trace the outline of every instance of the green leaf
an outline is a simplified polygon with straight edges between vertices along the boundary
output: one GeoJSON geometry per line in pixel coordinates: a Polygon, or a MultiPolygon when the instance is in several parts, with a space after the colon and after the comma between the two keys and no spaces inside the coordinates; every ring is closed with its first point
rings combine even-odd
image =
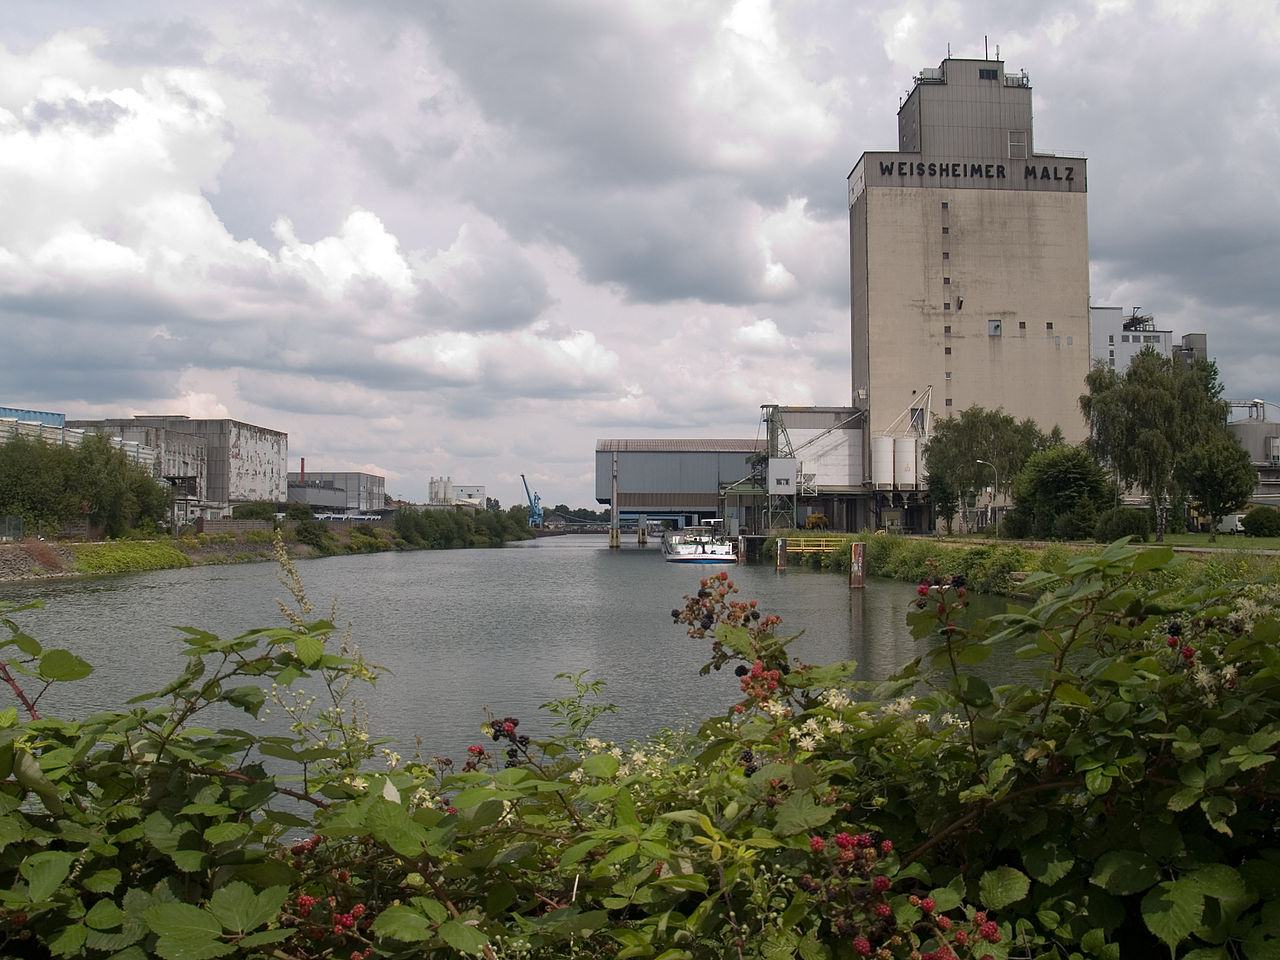
{"type": "Polygon", "coordinates": [[[1151,932],[1172,949],[1188,937],[1200,925],[1204,899],[1195,884],[1184,881],[1165,881],[1152,888],[1142,900],[1141,908],[1144,922],[1151,932]]]}
{"type": "Polygon", "coordinates": [[[265,702],[265,693],[261,688],[255,685],[246,685],[226,691],[223,695],[224,700],[242,709],[251,715],[256,717],[265,702]]]}
{"type": "Polygon", "coordinates": [[[957,655],[958,662],[967,665],[978,665],[989,659],[995,653],[994,648],[984,644],[973,644],[960,650],[957,655]]]}
{"type": "Polygon", "coordinates": [[[1076,858],[1069,852],[1050,841],[1038,846],[1030,847],[1024,850],[1022,856],[1023,864],[1030,876],[1041,883],[1052,884],[1065,877],[1074,864],[1076,858]]]}
{"type": "Polygon", "coordinates": [[[217,844],[232,841],[241,837],[250,832],[251,828],[247,822],[223,822],[207,828],[203,833],[204,839],[211,844],[217,844]]]}
{"type": "Polygon", "coordinates": [[[214,938],[222,933],[222,926],[213,915],[191,904],[175,902],[165,902],[151,906],[145,913],[146,922],[152,931],[162,936],[179,936],[200,935],[214,938]]]}
{"type": "Polygon", "coordinates": [[[454,918],[440,925],[438,933],[448,945],[461,952],[475,954],[480,953],[488,943],[488,937],[475,926],[459,921],[454,918]]]}
{"type": "Polygon", "coordinates": [[[1184,878],[1185,882],[1191,885],[1205,896],[1218,900],[1224,904],[1237,905],[1241,909],[1254,901],[1256,895],[1249,892],[1243,877],[1234,869],[1228,865],[1219,863],[1203,867],[1184,878]]]}
{"type": "Polygon", "coordinates": [[[1102,796],[1108,793],[1111,788],[1113,777],[1105,772],[1103,767],[1096,767],[1085,772],[1085,786],[1093,796],[1102,796]]]}
{"type": "Polygon", "coordinates": [[[397,904],[382,911],[373,923],[372,932],[379,937],[385,937],[405,943],[418,943],[424,940],[430,940],[435,934],[435,926],[419,912],[401,904],[397,904]]]}
{"type": "Polygon", "coordinates": [[[47,650],[41,655],[39,663],[39,674],[42,679],[53,681],[74,681],[88,676],[93,672],[93,668],[88,662],[64,649],[47,650]]]}
{"type": "Polygon", "coordinates": [[[34,638],[19,630],[14,630],[9,641],[5,641],[6,644],[11,641],[27,656],[39,656],[42,650],[42,645],[34,638]]]}
{"type": "Polygon", "coordinates": [[[990,705],[993,701],[992,693],[987,682],[978,676],[970,674],[960,674],[956,679],[961,700],[970,706],[979,707],[990,705]]]}
{"type": "Polygon", "coordinates": [[[159,936],[154,950],[166,960],[199,960],[226,955],[235,951],[235,947],[219,939],[221,925],[213,915],[189,904],[166,901],[150,907],[145,914],[147,925],[159,936]]]}
{"type": "Polygon", "coordinates": [[[1089,707],[1093,704],[1091,698],[1077,687],[1066,683],[1061,683],[1054,690],[1054,699],[1064,702],[1084,707],[1089,707]]]}
{"type": "Polygon", "coordinates": [[[1204,795],[1201,787],[1185,787],[1174,792],[1167,802],[1167,808],[1174,812],[1181,812],[1196,803],[1204,795]]]}
{"type": "Polygon", "coordinates": [[[219,888],[210,898],[208,909],[227,931],[242,934],[250,932],[266,923],[278,914],[288,893],[288,887],[279,886],[257,893],[246,883],[236,881],[219,888]]]}
{"type": "Polygon", "coordinates": [[[299,634],[295,642],[295,651],[298,657],[306,667],[312,668],[318,665],[324,653],[324,638],[311,634],[299,634]]]}
{"type": "Polygon", "coordinates": [[[392,803],[379,796],[373,799],[364,819],[365,827],[374,838],[390,847],[402,856],[413,857],[421,855],[428,840],[428,829],[413,819],[406,809],[398,804],[392,803]]]}
{"type": "Polygon", "coordinates": [[[109,900],[104,899],[98,901],[89,909],[84,918],[85,923],[90,927],[97,930],[108,930],[113,929],[121,925],[125,917],[124,913],[116,904],[109,900]]]}
{"type": "Polygon", "coordinates": [[[819,806],[806,794],[795,793],[788,797],[781,806],[777,808],[777,816],[773,832],[780,837],[792,836],[822,826],[832,819],[836,812],[833,807],[819,806]]]}
{"type": "Polygon", "coordinates": [[[586,758],[582,764],[583,773],[588,776],[603,779],[611,779],[617,774],[619,767],[619,760],[608,753],[599,753],[586,758]]]}
{"type": "Polygon", "coordinates": [[[122,877],[121,871],[114,868],[106,868],[95,872],[85,877],[81,882],[83,887],[90,892],[99,893],[111,893],[120,884],[122,877]]]}
{"type": "Polygon", "coordinates": [[[413,897],[411,903],[422,911],[426,917],[435,924],[439,924],[449,917],[449,913],[445,905],[436,900],[426,897],[413,897]]]}
{"type": "Polygon", "coordinates": [[[1030,879],[1019,870],[1008,866],[1002,866],[982,874],[979,883],[980,897],[983,905],[992,910],[999,910],[1026,897],[1030,887],[1030,879]]]}
{"type": "Polygon", "coordinates": [[[580,842],[568,848],[562,856],[560,862],[562,867],[570,866],[578,862],[589,852],[603,843],[601,839],[592,838],[580,842]]]}
{"type": "Polygon", "coordinates": [[[51,953],[57,956],[69,957],[81,954],[90,931],[86,926],[77,923],[65,924],[61,931],[50,941],[48,946],[51,953]]]}
{"type": "Polygon", "coordinates": [[[1130,850],[1108,851],[1097,860],[1090,882],[1113,894],[1126,895],[1146,890],[1160,879],[1157,864],[1145,852],[1130,850]]]}
{"type": "Polygon", "coordinates": [[[68,876],[75,857],[72,853],[57,851],[41,851],[25,858],[19,866],[20,873],[28,880],[28,895],[33,902],[46,901],[57,889],[68,876]]]}

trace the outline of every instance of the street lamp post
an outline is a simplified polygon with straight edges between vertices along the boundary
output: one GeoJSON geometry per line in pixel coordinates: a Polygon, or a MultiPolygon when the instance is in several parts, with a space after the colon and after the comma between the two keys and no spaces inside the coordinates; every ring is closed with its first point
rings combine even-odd
{"type": "Polygon", "coordinates": [[[993,489],[992,503],[991,508],[993,521],[996,519],[996,512],[995,499],[998,492],[999,486],[998,470],[993,463],[980,459],[976,459],[974,463],[990,466],[993,470],[995,477],[995,486],[993,489]]]}

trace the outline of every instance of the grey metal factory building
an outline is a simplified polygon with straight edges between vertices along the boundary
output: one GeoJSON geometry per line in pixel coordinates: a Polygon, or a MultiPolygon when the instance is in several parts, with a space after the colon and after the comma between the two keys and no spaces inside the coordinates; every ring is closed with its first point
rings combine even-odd
{"type": "Polygon", "coordinates": [[[735,532],[741,527],[752,528],[751,506],[739,504],[731,517],[724,514],[721,488],[741,483],[752,475],[751,460],[766,449],[764,440],[724,439],[608,439],[596,441],[596,500],[608,504],[625,525],[632,525],[637,519],[668,520],[681,527],[712,518],[725,518],[729,529],[735,532]],[[616,470],[617,502],[613,503],[613,484],[616,470]]]}
{"type": "MultiPolygon", "coordinates": [[[[851,407],[804,407],[771,405],[762,406],[761,437],[754,440],[710,439],[599,439],[596,450],[596,495],[598,502],[611,505],[623,526],[632,526],[642,519],[670,521],[679,527],[714,517],[723,518],[729,531],[756,533],[805,525],[810,514],[823,514],[833,529],[898,528],[928,519],[909,515],[903,489],[875,490],[867,476],[868,448],[864,410],[851,407]],[[614,476],[618,496],[613,503],[614,476]]],[[[910,493],[915,494],[916,482],[912,476],[910,493]]]]}

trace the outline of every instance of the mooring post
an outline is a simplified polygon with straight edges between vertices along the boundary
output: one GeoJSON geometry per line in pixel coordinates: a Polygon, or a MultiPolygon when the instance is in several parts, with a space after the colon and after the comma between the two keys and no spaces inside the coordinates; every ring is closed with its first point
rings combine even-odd
{"type": "Polygon", "coordinates": [[[787,539],[785,537],[777,539],[777,570],[785,570],[787,566],[787,539]]]}
{"type": "Polygon", "coordinates": [[[852,544],[849,588],[860,588],[865,587],[865,543],[857,541],[852,544]]]}
{"type": "Polygon", "coordinates": [[[737,563],[742,564],[746,563],[746,536],[741,534],[738,536],[737,553],[737,563]]]}

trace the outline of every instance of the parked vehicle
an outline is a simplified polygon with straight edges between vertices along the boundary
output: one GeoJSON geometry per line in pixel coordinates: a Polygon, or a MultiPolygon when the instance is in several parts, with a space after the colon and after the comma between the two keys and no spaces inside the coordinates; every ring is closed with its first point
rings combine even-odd
{"type": "Polygon", "coordinates": [[[1236,513],[1227,515],[1221,519],[1218,525],[1218,532],[1231,534],[1244,533],[1243,520],[1245,514],[1241,513],[1236,513]]]}

